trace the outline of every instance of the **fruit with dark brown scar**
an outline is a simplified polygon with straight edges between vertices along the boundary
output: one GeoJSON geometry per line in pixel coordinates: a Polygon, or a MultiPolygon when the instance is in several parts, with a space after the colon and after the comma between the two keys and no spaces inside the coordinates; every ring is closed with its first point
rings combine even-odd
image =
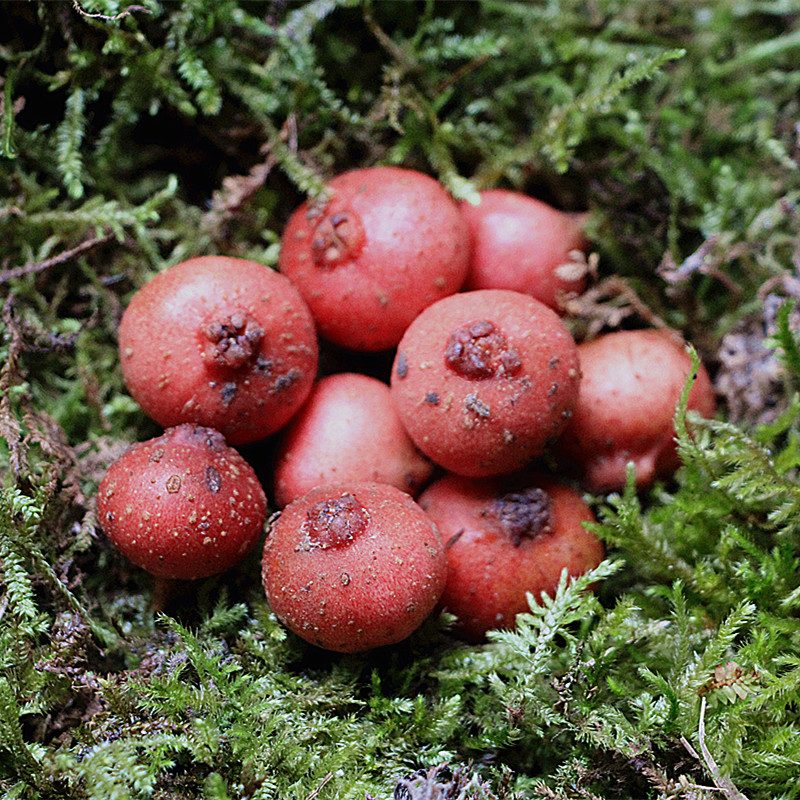
{"type": "Polygon", "coordinates": [[[328,182],[324,197],[304,203],[291,215],[282,236],[278,268],[297,286],[311,308],[322,337],[351,350],[374,352],[394,347],[413,318],[431,303],[460,289],[468,271],[469,239],[466,224],[456,204],[437,180],[414,170],[382,166],[344,172],[328,182]]]}
{"type": "Polygon", "coordinates": [[[532,479],[511,487],[506,479],[479,480],[448,475],[432,483],[420,496],[419,503],[438,527],[445,543],[448,563],[448,580],[439,605],[456,617],[454,632],[468,641],[481,641],[489,630],[514,628],[517,614],[528,610],[527,592],[538,598],[543,591],[552,596],[565,568],[571,577],[582,574],[601,563],[604,553],[603,545],[582,523],[594,521],[593,513],[574,489],[545,478],[532,479]]]}
{"type": "Polygon", "coordinates": [[[130,561],[159,578],[180,579],[197,579],[223,572],[238,563],[254,545],[264,529],[266,516],[266,498],[254,471],[239,453],[228,445],[219,431],[188,423],[166,430],[162,436],[132,445],[108,470],[99,487],[97,499],[98,522],[107,536],[130,561]]]}
{"type": "Polygon", "coordinates": [[[239,445],[265,438],[286,424],[304,402],[317,375],[318,347],[313,319],[301,296],[285,277],[263,265],[242,259],[213,256],[190,259],[159,273],[132,297],[119,327],[119,344],[124,381],[132,396],[155,421],[165,427],[191,422],[219,429],[231,444],[239,445]]]}
{"type": "Polygon", "coordinates": [[[446,297],[426,309],[409,326],[398,347],[391,378],[392,396],[402,422],[414,442],[429,458],[451,472],[474,477],[494,475],[516,471],[541,454],[567,423],[577,396],[579,373],[576,344],[558,314],[529,295],[509,290],[479,290],[446,297]]]}
{"type": "Polygon", "coordinates": [[[434,524],[410,496],[392,486],[376,483],[340,483],[316,488],[289,504],[270,525],[264,551],[262,576],[268,602],[278,618],[301,638],[322,648],[343,652],[358,652],[399,642],[409,636],[434,609],[445,584],[446,562],[442,541],[434,524]]]}

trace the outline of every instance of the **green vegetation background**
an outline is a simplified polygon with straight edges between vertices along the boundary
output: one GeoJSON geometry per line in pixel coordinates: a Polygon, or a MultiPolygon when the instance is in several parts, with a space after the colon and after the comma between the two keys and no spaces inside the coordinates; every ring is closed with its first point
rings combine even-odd
{"type": "Polygon", "coordinates": [[[4,798],[254,798],[399,798],[800,798],[800,399],[800,352],[794,330],[799,281],[800,2],[796,0],[537,0],[533,2],[250,2],[243,0],[20,2],[0,4],[0,289],[3,298],[0,337],[0,795],[4,798]],[[157,432],[123,390],[114,333],[128,297],[155,272],[195,254],[223,253],[275,264],[281,228],[292,209],[337,171],[377,163],[400,164],[434,174],[460,199],[488,186],[515,187],[565,208],[591,211],[593,287],[571,309],[576,337],[622,326],[665,324],[682,331],[714,374],[721,399],[718,419],[703,422],[675,413],[685,465],[674,481],[648,491],[592,498],[609,561],[482,646],[461,645],[434,621],[398,647],[358,656],[325,654],[287,635],[271,616],[259,585],[257,554],[232,573],[191,588],[170,614],[152,612],[150,580],[111,549],[95,526],[92,497],[108,463],[130,443],[157,432]],[[598,595],[580,591],[602,578],[598,595]]]}

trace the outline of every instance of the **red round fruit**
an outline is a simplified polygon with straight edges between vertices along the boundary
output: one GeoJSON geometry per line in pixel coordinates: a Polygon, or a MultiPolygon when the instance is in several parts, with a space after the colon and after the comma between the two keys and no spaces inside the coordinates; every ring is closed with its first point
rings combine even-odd
{"type": "Polygon", "coordinates": [[[341,483],[316,488],[289,504],[271,524],[264,550],[262,580],[271,609],[284,624],[302,638],[322,648],[342,652],[359,652],[399,642],[409,636],[435,608],[446,580],[446,559],[437,528],[410,496],[391,486],[375,483],[341,483]]]}
{"type": "Polygon", "coordinates": [[[429,458],[453,473],[476,477],[513,472],[540,455],[565,426],[575,401],[580,377],[575,343],[558,314],[529,295],[507,290],[483,290],[452,295],[430,306],[411,323],[398,347],[391,376],[392,396],[401,419],[412,440],[429,458]]]}
{"type": "Polygon", "coordinates": [[[274,475],[274,495],[277,505],[282,507],[319,485],[345,481],[387,483],[415,496],[431,476],[434,466],[417,449],[404,430],[393,404],[389,386],[375,378],[355,373],[340,373],[323,377],[318,381],[305,405],[281,434],[277,447],[274,475]]]}
{"type": "Polygon", "coordinates": [[[421,495],[419,503],[440,530],[447,552],[448,578],[439,606],[457,616],[454,633],[470,641],[481,641],[489,630],[514,627],[517,613],[529,611],[527,592],[538,598],[544,592],[553,596],[564,568],[574,577],[597,566],[603,559],[604,549],[597,537],[583,526],[594,519],[593,513],[575,490],[546,478],[531,479],[511,491],[507,480],[480,480],[448,475],[432,483],[421,495]]]}
{"type": "Polygon", "coordinates": [[[221,430],[231,444],[244,444],[264,438],[286,424],[304,402],[317,375],[318,347],[313,320],[303,298],[285,277],[263,265],[246,260],[217,256],[194,258],[159,273],[134,295],[122,318],[119,331],[121,365],[128,390],[148,415],[165,428],[189,421],[221,430]]]}
{"type": "MultiPolygon", "coordinates": [[[[619,490],[625,486],[628,462],[634,463],[637,487],[649,486],[657,478],[670,476],[681,463],[676,448],[673,417],[683,388],[692,368],[691,357],[669,332],[653,330],[611,332],[579,345],[578,350],[583,378],[573,415],[556,448],[565,469],[577,472],[588,489],[595,492],[619,490]]],[[[688,407],[706,417],[714,416],[715,399],[712,385],[706,369],[701,365],[689,396],[688,407]]]]}
{"type": "Polygon", "coordinates": [[[413,318],[433,301],[459,290],[468,270],[469,238],[465,222],[455,202],[435,179],[416,171],[392,167],[377,167],[354,170],[337,176],[328,183],[324,202],[305,202],[293,213],[283,233],[278,268],[297,286],[310,307],[322,336],[341,346],[358,351],[377,351],[394,347],[413,318]]]}
{"type": "Polygon", "coordinates": [[[136,565],[161,578],[198,579],[222,572],[237,564],[254,545],[265,528],[267,500],[254,471],[239,453],[228,445],[221,433],[212,429],[187,423],[166,430],[162,436],[131,446],[110,468],[99,486],[97,502],[98,521],[106,534],[119,550],[136,565]]]}
{"type": "Polygon", "coordinates": [[[564,298],[582,292],[586,282],[585,272],[571,257],[571,252],[585,250],[587,242],[583,229],[584,215],[560,211],[544,202],[517,192],[496,189],[482,192],[477,205],[462,201],[460,208],[470,230],[472,249],[471,264],[464,286],[464,290],[485,289],[509,289],[529,294],[555,310],[562,308],[564,298]]]}

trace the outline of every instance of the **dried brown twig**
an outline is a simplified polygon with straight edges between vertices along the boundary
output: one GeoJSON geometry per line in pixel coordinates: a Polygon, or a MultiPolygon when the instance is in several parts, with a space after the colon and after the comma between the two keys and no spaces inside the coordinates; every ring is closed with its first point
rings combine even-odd
{"type": "Polygon", "coordinates": [[[114,15],[106,15],[99,13],[94,13],[86,11],[77,0],[73,0],[73,7],[82,17],[93,19],[98,19],[109,22],[113,21],[117,21],[131,15],[134,12],[140,11],[149,14],[152,12],[144,6],[136,5],[132,5],[124,9],[120,12],[114,15]]]}
{"type": "Polygon", "coordinates": [[[22,266],[0,272],[0,285],[14,279],[41,272],[61,264],[68,262],[89,251],[95,247],[108,241],[111,237],[112,233],[107,233],[102,236],[89,239],[70,249],[62,252],[52,257],[39,262],[29,262],[22,266]]]}
{"type": "Polygon", "coordinates": [[[605,329],[618,329],[624,320],[632,316],[638,316],[645,322],[655,328],[670,330],[670,326],[643,301],[629,283],[619,276],[610,276],[577,297],[567,299],[564,304],[564,309],[570,317],[581,320],[587,324],[586,338],[591,339],[605,329]]]}

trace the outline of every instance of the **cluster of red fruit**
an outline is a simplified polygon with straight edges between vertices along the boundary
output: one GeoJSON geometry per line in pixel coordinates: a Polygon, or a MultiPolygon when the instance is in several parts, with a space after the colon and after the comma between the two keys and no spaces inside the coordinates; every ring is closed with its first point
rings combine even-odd
{"type": "MultiPolygon", "coordinates": [[[[360,651],[401,641],[438,607],[455,614],[457,634],[478,642],[489,629],[513,626],[516,614],[527,609],[527,593],[553,592],[564,569],[575,576],[599,564],[604,548],[586,526],[594,517],[577,489],[537,465],[544,453],[591,491],[621,489],[630,461],[642,486],[677,467],[672,415],[692,363],[683,348],[665,332],[620,331],[577,345],[560,314],[564,297],[582,291],[583,279],[570,257],[586,246],[581,219],[514,191],[484,191],[478,204],[456,204],[436,180],[411,170],[380,167],[346,173],[330,181],[322,198],[298,207],[283,232],[278,271],[239,258],[195,258],[160,273],[132,298],[118,332],[125,385],[146,413],[167,429],[161,437],[135,445],[110,468],[98,491],[98,516],[106,534],[134,563],[163,578],[195,579],[227,570],[251,549],[264,531],[268,502],[254,470],[234,448],[278,435],[270,492],[282,512],[271,520],[264,549],[262,578],[270,606],[278,618],[304,639],[333,651],[360,651]],[[341,371],[318,379],[319,337],[349,352],[393,352],[390,385],[370,375],[341,371]]],[[[707,416],[715,410],[709,375],[700,369],[688,405],[707,416]]]]}

